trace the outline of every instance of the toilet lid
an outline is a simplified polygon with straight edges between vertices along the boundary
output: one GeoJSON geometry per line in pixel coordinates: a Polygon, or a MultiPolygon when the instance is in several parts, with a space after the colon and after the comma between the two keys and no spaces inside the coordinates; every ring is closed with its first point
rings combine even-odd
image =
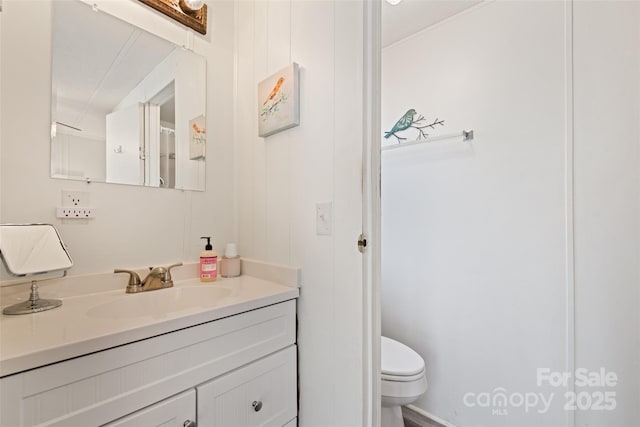
{"type": "Polygon", "coordinates": [[[425,364],[423,359],[411,348],[401,343],[389,338],[383,336],[381,342],[381,371],[383,375],[402,376],[413,376],[424,371],[425,364]]]}

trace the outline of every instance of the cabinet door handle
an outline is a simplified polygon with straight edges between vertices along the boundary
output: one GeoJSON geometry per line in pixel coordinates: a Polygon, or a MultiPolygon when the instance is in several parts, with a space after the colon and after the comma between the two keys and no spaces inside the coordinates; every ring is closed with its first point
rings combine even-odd
{"type": "Polygon", "coordinates": [[[252,404],[253,409],[257,412],[261,410],[262,406],[262,402],[260,401],[253,401],[252,404]]]}
{"type": "Polygon", "coordinates": [[[196,427],[196,423],[194,421],[190,420],[187,419],[183,424],[183,427],[196,427]]]}

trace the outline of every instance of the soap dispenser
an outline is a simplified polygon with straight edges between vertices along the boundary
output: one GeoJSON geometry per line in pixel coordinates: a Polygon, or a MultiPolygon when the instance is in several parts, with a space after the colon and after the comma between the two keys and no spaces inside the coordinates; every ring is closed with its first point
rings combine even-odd
{"type": "Polygon", "coordinates": [[[201,239],[206,239],[207,243],[205,247],[205,250],[201,252],[200,259],[200,263],[199,274],[201,282],[211,282],[217,280],[217,254],[210,242],[211,238],[210,235],[206,237],[201,237],[201,239]]]}

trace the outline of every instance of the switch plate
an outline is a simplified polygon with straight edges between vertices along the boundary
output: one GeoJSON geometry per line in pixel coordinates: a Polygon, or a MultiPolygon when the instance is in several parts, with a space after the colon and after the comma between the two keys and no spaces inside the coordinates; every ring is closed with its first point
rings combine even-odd
{"type": "Polygon", "coordinates": [[[316,235],[332,235],[332,202],[325,202],[321,203],[316,203],[316,235]]]}

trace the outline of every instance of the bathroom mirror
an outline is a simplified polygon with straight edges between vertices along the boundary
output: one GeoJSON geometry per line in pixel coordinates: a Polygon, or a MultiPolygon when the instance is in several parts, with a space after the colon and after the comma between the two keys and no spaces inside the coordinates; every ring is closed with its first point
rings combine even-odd
{"type": "Polygon", "coordinates": [[[9,224],[0,226],[0,254],[8,271],[15,276],[23,276],[48,273],[57,271],[66,270],[72,267],[73,263],[56,230],[51,224],[9,224]]]}
{"type": "Polygon", "coordinates": [[[206,60],[201,56],[79,1],[53,1],[52,66],[51,177],[76,180],[205,191],[206,127],[206,60]]]}

